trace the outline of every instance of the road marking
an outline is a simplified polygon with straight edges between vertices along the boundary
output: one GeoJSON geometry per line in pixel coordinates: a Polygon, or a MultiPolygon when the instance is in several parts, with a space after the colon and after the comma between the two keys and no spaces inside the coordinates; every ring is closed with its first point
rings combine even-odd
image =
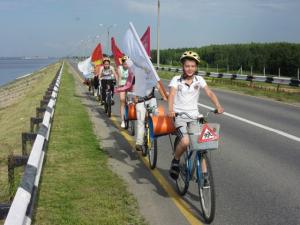
{"type": "MultiPolygon", "coordinates": [[[[143,162],[161,186],[170,197],[173,202],[180,211],[191,225],[203,225],[200,220],[196,217],[190,209],[187,203],[177,194],[169,183],[157,169],[152,170],[148,167],[149,163],[146,159],[146,158],[141,155],[141,153],[137,154],[143,162]]],[[[134,138],[128,134],[125,130],[120,130],[120,132],[133,149],[135,148],[135,145],[134,138]]],[[[116,117],[112,115],[111,120],[117,128],[119,128],[118,121],[116,117]]],[[[83,80],[75,70],[75,72],[80,81],[83,82],[83,80]]]]}
{"type": "MultiPolygon", "coordinates": [[[[179,209],[184,216],[191,225],[203,225],[200,220],[196,217],[190,209],[187,203],[175,192],[173,188],[169,183],[157,169],[155,169],[151,170],[148,165],[149,165],[149,163],[146,158],[141,155],[141,153],[138,153],[138,154],[140,158],[161,186],[169,196],[178,209],[179,209]]],[[[120,130],[120,132],[133,149],[135,148],[134,138],[128,134],[125,130],[120,130]]],[[[111,119],[115,126],[119,127],[117,118],[114,116],[112,116],[111,119]]]]}
{"type": "MultiPolygon", "coordinates": [[[[287,133],[280,130],[275,129],[264,125],[262,124],[257,123],[253,121],[240,117],[230,113],[224,112],[223,114],[227,116],[235,119],[252,125],[258,127],[275,133],[283,136],[292,140],[300,142],[300,137],[295,136],[287,133]]],[[[208,109],[210,110],[214,110],[215,109],[211,107],[200,103],[198,103],[198,105],[208,109]]]]}

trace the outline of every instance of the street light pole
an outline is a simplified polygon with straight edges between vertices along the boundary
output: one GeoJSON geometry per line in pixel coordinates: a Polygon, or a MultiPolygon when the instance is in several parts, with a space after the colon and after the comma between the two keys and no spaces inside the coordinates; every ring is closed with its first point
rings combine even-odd
{"type": "MultiPolygon", "coordinates": [[[[110,35],[110,30],[111,28],[116,26],[118,24],[111,24],[113,25],[106,26],[107,30],[107,39],[108,37],[107,44],[107,54],[109,54],[110,50],[109,51],[110,41],[109,39],[110,35]]],[[[104,26],[102,25],[104,24],[99,24],[100,27],[104,26]]]]}
{"type": "Polygon", "coordinates": [[[160,32],[159,34],[160,28],[160,0],[158,0],[158,7],[157,22],[157,67],[161,66],[160,65],[160,54],[159,50],[160,46],[159,40],[160,42],[159,38],[160,40],[160,32]]]}

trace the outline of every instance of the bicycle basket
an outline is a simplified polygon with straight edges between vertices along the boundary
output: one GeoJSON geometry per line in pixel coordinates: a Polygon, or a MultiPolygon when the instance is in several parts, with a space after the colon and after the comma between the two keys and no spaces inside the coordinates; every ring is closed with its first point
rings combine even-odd
{"type": "Polygon", "coordinates": [[[219,141],[220,124],[212,123],[208,123],[204,124],[200,124],[194,125],[195,126],[189,128],[189,133],[188,133],[190,141],[191,150],[213,150],[218,149],[219,141]]]}

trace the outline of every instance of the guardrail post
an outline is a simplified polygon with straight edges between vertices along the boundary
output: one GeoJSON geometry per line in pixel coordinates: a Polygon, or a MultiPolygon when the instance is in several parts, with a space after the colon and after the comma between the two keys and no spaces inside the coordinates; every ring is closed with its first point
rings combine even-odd
{"type": "Polygon", "coordinates": [[[10,208],[10,204],[6,203],[1,203],[0,206],[0,220],[6,219],[5,218],[7,215],[10,208]]]}
{"type": "Polygon", "coordinates": [[[280,84],[277,84],[276,92],[279,92],[280,88],[280,84]]]}
{"type": "Polygon", "coordinates": [[[37,107],[36,110],[36,117],[38,118],[42,117],[46,110],[46,108],[44,107],[37,107]]]}
{"type": "Polygon", "coordinates": [[[40,123],[42,123],[43,119],[41,118],[31,117],[30,122],[30,132],[32,133],[36,133],[37,130],[40,123]],[[34,125],[36,125],[36,129],[34,129],[34,125]]]}
{"type": "Polygon", "coordinates": [[[49,101],[50,100],[41,100],[40,103],[40,107],[44,107],[48,105],[49,101]]]}
{"type": "Polygon", "coordinates": [[[9,192],[10,198],[12,201],[14,189],[14,168],[17,167],[25,165],[27,163],[29,156],[15,156],[11,154],[11,155],[8,156],[8,174],[9,192]]]}
{"type": "Polygon", "coordinates": [[[24,132],[22,134],[22,155],[25,156],[27,155],[27,151],[26,147],[27,145],[27,141],[30,141],[31,143],[32,144],[36,138],[37,134],[36,133],[32,133],[24,132]]]}

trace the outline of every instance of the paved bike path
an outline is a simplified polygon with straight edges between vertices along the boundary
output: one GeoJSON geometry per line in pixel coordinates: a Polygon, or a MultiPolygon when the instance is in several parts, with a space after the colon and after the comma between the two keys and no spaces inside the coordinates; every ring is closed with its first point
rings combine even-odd
{"type": "Polygon", "coordinates": [[[94,97],[89,94],[86,87],[82,85],[77,76],[74,76],[77,78],[76,83],[78,93],[82,98],[82,102],[86,107],[93,123],[95,132],[100,141],[101,148],[109,154],[109,163],[113,171],[119,175],[127,183],[129,192],[133,193],[137,199],[141,213],[149,224],[154,225],[161,225],[159,224],[170,225],[178,224],[186,225],[190,224],[175,205],[160,185],[152,175],[150,171],[140,159],[137,153],[123,136],[120,129],[114,123],[114,122],[107,118],[103,108],[96,102],[94,97]]]}

